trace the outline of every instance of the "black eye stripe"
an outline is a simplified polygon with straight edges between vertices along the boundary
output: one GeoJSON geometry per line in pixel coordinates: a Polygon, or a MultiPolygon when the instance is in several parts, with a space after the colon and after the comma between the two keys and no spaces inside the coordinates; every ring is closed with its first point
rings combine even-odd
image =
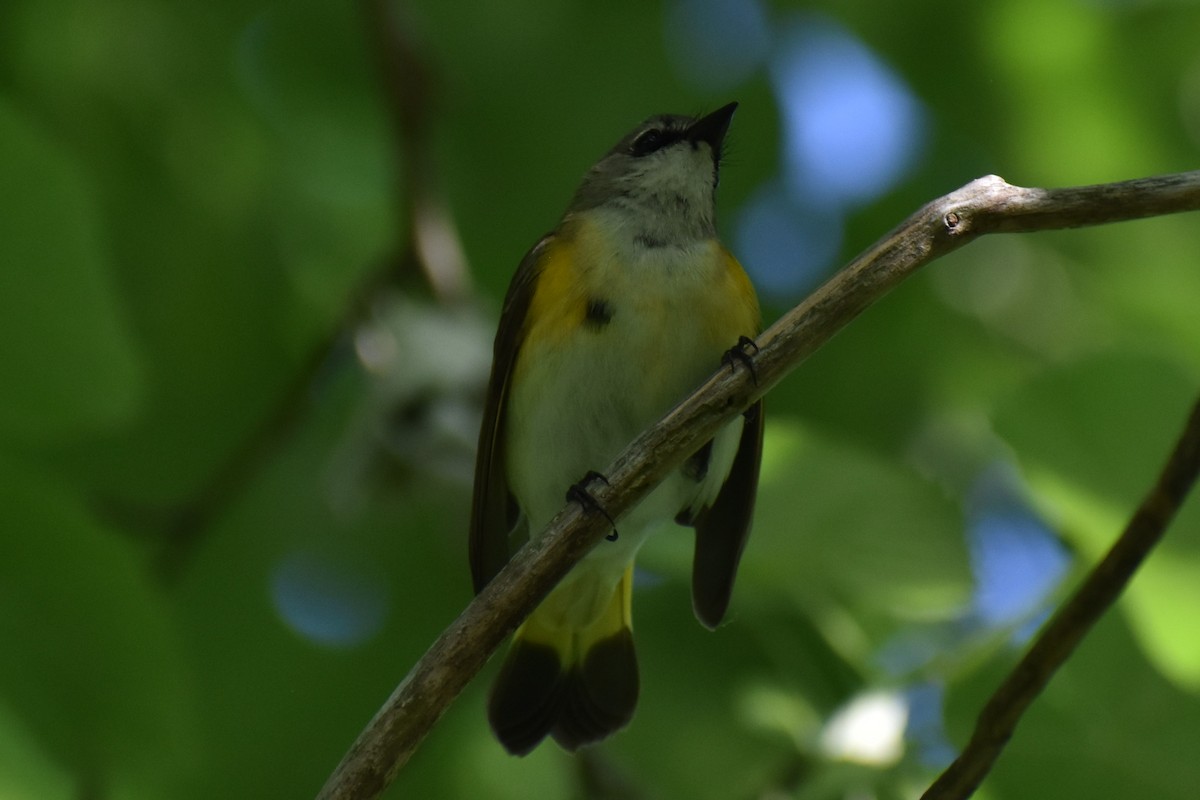
{"type": "Polygon", "coordinates": [[[651,128],[639,134],[633,141],[630,147],[630,152],[634,157],[647,155],[660,149],[670,141],[670,137],[660,128],[651,128]]]}

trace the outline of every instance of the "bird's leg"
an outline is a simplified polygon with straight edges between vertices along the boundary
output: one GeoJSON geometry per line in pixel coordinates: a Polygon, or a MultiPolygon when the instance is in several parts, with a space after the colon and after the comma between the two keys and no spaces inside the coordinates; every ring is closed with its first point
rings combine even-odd
{"type": "Polygon", "coordinates": [[[725,352],[722,358],[722,363],[728,364],[732,372],[736,370],[735,362],[742,362],[750,372],[754,384],[757,385],[758,381],[751,351],[755,354],[760,350],[753,339],[743,335],[739,337],[737,344],[725,352]]]}

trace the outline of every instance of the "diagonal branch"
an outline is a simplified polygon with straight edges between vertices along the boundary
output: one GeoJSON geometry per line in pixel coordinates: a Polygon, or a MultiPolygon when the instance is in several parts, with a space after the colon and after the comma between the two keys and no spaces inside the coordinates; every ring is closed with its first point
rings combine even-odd
{"type": "Polygon", "coordinates": [[[417,275],[438,301],[445,304],[463,300],[471,292],[470,277],[459,235],[440,188],[433,148],[434,103],[438,78],[431,60],[426,57],[427,44],[408,4],[383,0],[362,0],[370,32],[375,37],[381,86],[394,122],[397,193],[404,201],[399,227],[404,237],[394,268],[397,274],[410,279],[417,275]]]}
{"type": "MultiPolygon", "coordinates": [[[[1173,175],[1078,188],[1049,190],[1015,187],[994,176],[983,177],[925,206],[857,258],[761,335],[755,363],[757,385],[748,380],[744,370],[719,369],[705,384],[634,441],[604,473],[611,485],[596,487],[591,493],[616,518],[625,513],[724,425],[759,398],[869,306],[924,265],[987,233],[1036,231],[1094,225],[1200,209],[1200,170],[1173,175]]],[[[584,515],[576,504],[569,504],[536,540],[525,546],[432,645],[369,723],[323,787],[318,800],[375,798],[389,785],[440,716],[503,641],[579,559],[608,533],[608,523],[599,515],[584,515]]]]}
{"type": "Polygon", "coordinates": [[[968,745],[923,795],[921,800],[959,800],[969,797],[983,780],[1012,735],[1021,716],[1102,615],[1112,606],[1152,549],[1157,544],[1200,473],[1200,401],[1196,401],[1185,428],[1158,479],[1135,512],[1120,537],[1066,603],[1054,615],[1028,651],[993,694],[981,712],[968,745]]]}

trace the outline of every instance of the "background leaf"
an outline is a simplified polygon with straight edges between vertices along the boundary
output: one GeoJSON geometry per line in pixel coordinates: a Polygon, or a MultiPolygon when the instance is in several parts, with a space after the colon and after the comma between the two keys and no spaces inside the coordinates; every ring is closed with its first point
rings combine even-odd
{"type": "Polygon", "coordinates": [[[6,436],[36,441],[57,440],[117,427],[131,418],[140,396],[140,373],[137,355],[107,263],[108,259],[91,187],[79,160],[17,108],[0,98],[0,181],[19,202],[8,203],[0,221],[0,311],[11,334],[0,337],[0,384],[6,386],[4,403],[0,405],[0,428],[6,436]]]}

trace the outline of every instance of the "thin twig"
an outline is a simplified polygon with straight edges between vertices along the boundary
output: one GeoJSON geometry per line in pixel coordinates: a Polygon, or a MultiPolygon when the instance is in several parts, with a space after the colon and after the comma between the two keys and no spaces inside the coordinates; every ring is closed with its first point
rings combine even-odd
{"type": "Polygon", "coordinates": [[[370,31],[378,38],[381,79],[395,123],[397,196],[406,202],[397,226],[404,243],[401,255],[371,266],[345,301],[339,315],[297,365],[275,403],[250,433],[243,437],[198,489],[181,501],[159,507],[103,495],[94,500],[102,516],[114,520],[120,527],[162,542],[158,566],[166,578],[179,576],[213,522],[238,496],[294,430],[308,410],[315,379],[337,355],[349,331],[368,319],[373,300],[391,286],[407,286],[406,273],[411,271],[442,305],[460,301],[470,295],[471,284],[457,230],[436,187],[437,181],[429,151],[432,86],[434,80],[404,8],[384,0],[364,0],[370,31]]]}
{"type": "MultiPolygon", "coordinates": [[[[1200,208],[1200,171],[1155,178],[1061,190],[1029,189],[1011,186],[996,176],[981,178],[925,206],[837,274],[760,336],[755,361],[757,384],[742,370],[719,369],[704,385],[636,439],[605,472],[611,485],[595,487],[593,495],[615,518],[621,516],[724,425],[759,398],[860,313],[920,267],[986,233],[1046,230],[1108,223],[1200,208]]],[[[542,535],[524,547],[432,645],[359,736],[320,792],[319,800],[376,798],[390,783],[443,712],[507,636],[581,557],[608,533],[608,523],[599,515],[586,515],[571,503],[551,522],[542,535]]]]}
{"type": "Polygon", "coordinates": [[[397,195],[403,202],[399,229],[404,233],[397,268],[401,275],[417,274],[440,303],[447,304],[464,300],[471,295],[471,281],[465,253],[452,215],[439,188],[439,176],[432,146],[436,80],[433,64],[425,55],[426,48],[415,17],[407,3],[385,0],[364,0],[371,34],[376,37],[383,91],[393,118],[396,135],[393,140],[399,168],[396,172],[397,195]]]}
{"type": "Polygon", "coordinates": [[[970,796],[978,787],[1013,734],[1020,717],[1093,626],[1114,603],[1148,554],[1157,544],[1200,473],[1200,401],[1196,401],[1186,426],[1155,485],[1150,489],[1119,538],[1076,591],[1045,626],[1030,649],[991,696],[981,712],[967,746],[923,795],[921,800],[961,800],[970,796]]]}
{"type": "Polygon", "coordinates": [[[287,441],[311,409],[313,390],[320,374],[340,359],[347,331],[367,318],[371,301],[390,281],[389,270],[381,267],[367,273],[344,302],[339,316],[323,333],[294,368],[269,409],[226,455],[200,486],[182,500],[163,506],[134,502],[104,494],[92,499],[99,514],[125,530],[155,541],[158,545],[155,564],[163,580],[175,580],[184,572],[215,520],[237,500],[256,475],[287,441]]]}

